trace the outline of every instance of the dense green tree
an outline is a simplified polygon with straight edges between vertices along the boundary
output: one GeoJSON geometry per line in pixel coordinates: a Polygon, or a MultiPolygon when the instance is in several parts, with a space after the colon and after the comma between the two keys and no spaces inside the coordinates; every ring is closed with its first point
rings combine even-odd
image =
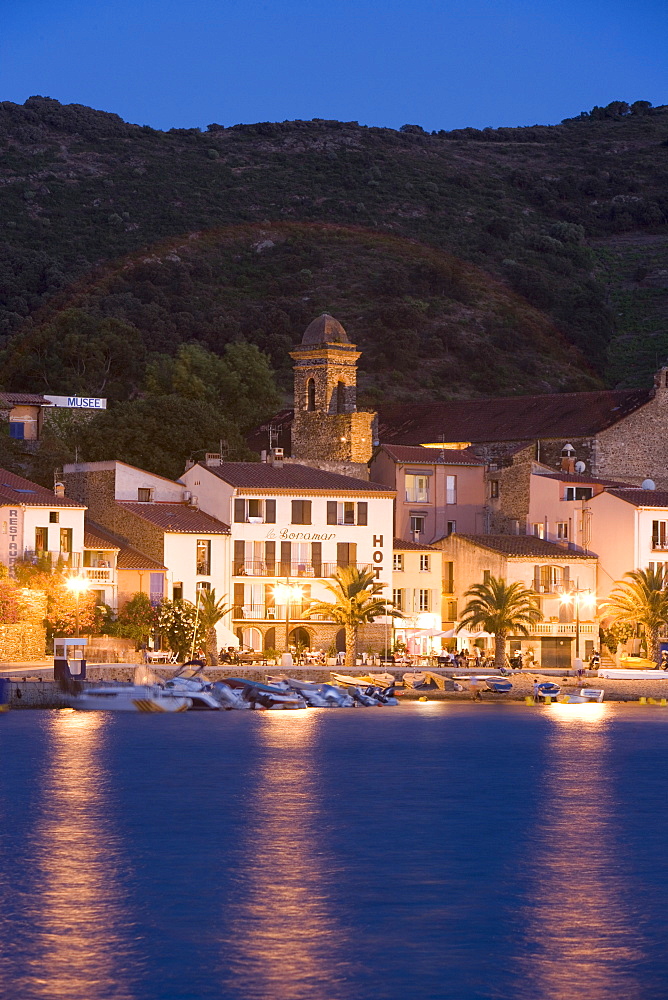
{"type": "Polygon", "coordinates": [[[60,312],[50,321],[18,337],[11,350],[3,352],[1,359],[4,367],[3,378],[5,386],[21,390],[29,385],[37,391],[88,396],[103,396],[112,399],[126,399],[141,382],[145,360],[145,350],[141,334],[133,325],[115,318],[95,318],[79,308],[69,308],[60,312]]]}
{"type": "Polygon", "coordinates": [[[191,342],[180,346],[175,357],[161,355],[153,359],[147,367],[146,384],[148,392],[152,395],[174,394],[187,399],[197,400],[214,405],[232,422],[242,430],[249,429],[273,414],[279,406],[280,400],[268,359],[255,345],[243,341],[226,345],[221,356],[209,351],[200,344],[191,342]]]}
{"type": "Polygon", "coordinates": [[[170,478],[178,478],[184,471],[186,461],[190,456],[202,457],[205,451],[219,451],[221,439],[227,447],[229,459],[246,459],[254,457],[248,451],[236,427],[220,413],[216,406],[207,402],[170,395],[166,396],[148,396],[142,399],[121,403],[105,411],[101,411],[87,423],[82,433],[81,460],[90,461],[118,459],[170,478]]]}
{"type": "Polygon", "coordinates": [[[189,659],[194,649],[195,653],[198,648],[205,640],[204,629],[199,617],[197,609],[191,602],[185,600],[163,601],[157,609],[157,629],[164,640],[181,661],[189,659]]]}
{"type": "Polygon", "coordinates": [[[148,642],[151,634],[156,627],[158,619],[158,611],[151,603],[148,595],[142,592],[138,592],[128,601],[118,614],[115,625],[114,633],[124,637],[133,639],[137,646],[148,642]]]}

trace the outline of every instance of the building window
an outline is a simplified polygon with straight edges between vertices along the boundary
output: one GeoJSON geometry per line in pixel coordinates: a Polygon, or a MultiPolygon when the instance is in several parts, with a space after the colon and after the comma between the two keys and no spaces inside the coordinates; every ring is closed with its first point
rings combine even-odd
{"type": "Polygon", "coordinates": [[[532,523],[532,534],[540,539],[544,539],[545,535],[545,526],[543,522],[538,523],[532,523]]]}
{"type": "Polygon", "coordinates": [[[49,514],[49,522],[52,523],[59,523],[59,511],[51,511],[49,514]]]}
{"type": "Polygon", "coordinates": [[[567,569],[563,567],[554,565],[543,565],[534,567],[534,589],[536,593],[543,594],[555,593],[568,582],[568,578],[567,569]]]}
{"type": "Polygon", "coordinates": [[[668,522],[663,520],[654,520],[652,523],[652,548],[664,549],[668,547],[667,541],[668,533],[667,528],[668,522]]]}
{"type": "Polygon", "coordinates": [[[60,528],[60,551],[61,555],[69,557],[72,552],[72,540],[73,532],[72,528],[60,528]]]}
{"type": "Polygon", "coordinates": [[[429,612],[431,609],[431,591],[427,589],[419,589],[418,594],[418,610],[421,612],[429,612]]]}
{"type": "Polygon", "coordinates": [[[25,432],[25,425],[23,422],[9,421],[9,437],[18,440],[24,440],[25,432]]]}
{"type": "Polygon", "coordinates": [[[337,382],[336,397],[336,411],[339,413],[346,413],[346,389],[345,384],[341,381],[337,382]]]}
{"type": "Polygon", "coordinates": [[[253,499],[235,498],[234,503],[234,523],[276,523],[276,499],[271,499],[262,500],[260,499],[253,499]]]}
{"type": "Polygon", "coordinates": [[[198,539],[196,543],[196,571],[197,575],[210,575],[211,569],[211,540],[202,539],[198,539]]]}
{"type": "Polygon", "coordinates": [[[494,479],[490,481],[490,498],[495,499],[499,498],[499,480],[494,479]]]}
{"type": "Polygon", "coordinates": [[[173,583],[173,592],[172,597],[173,601],[181,601],[183,598],[183,582],[173,583]]]}
{"type": "Polygon", "coordinates": [[[35,552],[38,554],[42,553],[48,550],[48,528],[44,527],[37,527],[35,530],[35,552]]]}
{"type": "Polygon", "coordinates": [[[311,516],[311,500],[292,500],[292,524],[309,525],[312,523],[311,516]]]}
{"type": "Polygon", "coordinates": [[[155,607],[162,602],[164,595],[164,573],[150,573],[149,578],[149,597],[151,605],[155,607]]]}
{"type": "Polygon", "coordinates": [[[426,515],[417,514],[410,516],[410,531],[413,536],[419,536],[424,534],[425,528],[426,515]]]}
{"type": "Polygon", "coordinates": [[[483,582],[486,586],[490,583],[491,577],[491,572],[488,568],[483,571],[483,582]]]}
{"type": "Polygon", "coordinates": [[[570,486],[565,488],[565,499],[568,501],[579,501],[592,499],[593,494],[593,488],[589,487],[574,487],[570,486]]]}
{"type": "Polygon", "coordinates": [[[393,589],[393,595],[392,600],[395,608],[400,611],[404,610],[404,589],[393,589]]]}
{"type": "Polygon", "coordinates": [[[420,554],[420,572],[430,572],[430,556],[426,554],[420,554]]]}
{"type": "Polygon", "coordinates": [[[567,540],[569,536],[568,527],[568,522],[557,522],[556,529],[557,539],[563,540],[567,540]]]}
{"type": "Polygon", "coordinates": [[[457,620],[457,600],[447,601],[447,621],[453,622],[457,620]]]}
{"type": "Polygon", "coordinates": [[[454,533],[456,533],[456,521],[448,521],[446,527],[446,535],[449,536],[454,533]]]}
{"type": "Polygon", "coordinates": [[[398,572],[403,571],[404,567],[404,558],[403,553],[394,553],[393,558],[393,570],[398,572]]]}
{"type": "Polygon", "coordinates": [[[211,588],[211,583],[208,581],[197,581],[196,585],[196,589],[197,595],[203,593],[210,592],[211,588]]]}
{"type": "Polygon", "coordinates": [[[411,502],[429,502],[429,477],[425,475],[420,475],[406,474],[405,479],[406,501],[411,502]]]}
{"type": "Polygon", "coordinates": [[[347,502],[327,501],[327,523],[337,525],[353,525],[366,526],[368,523],[368,502],[347,502]]]}
{"type": "Polygon", "coordinates": [[[457,476],[446,476],[446,504],[457,504],[457,476]]]}
{"type": "Polygon", "coordinates": [[[153,498],[153,488],[138,488],[138,502],[151,502],[153,498]]]}
{"type": "Polygon", "coordinates": [[[444,586],[445,592],[450,594],[454,592],[454,564],[451,560],[444,563],[444,586]]]}

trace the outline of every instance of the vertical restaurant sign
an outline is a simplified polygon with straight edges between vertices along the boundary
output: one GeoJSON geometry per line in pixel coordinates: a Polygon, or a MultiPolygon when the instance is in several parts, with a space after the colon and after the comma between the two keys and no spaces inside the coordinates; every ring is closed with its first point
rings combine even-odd
{"type": "Polygon", "coordinates": [[[8,564],[11,568],[19,556],[19,510],[14,508],[10,508],[8,515],[8,564]]]}

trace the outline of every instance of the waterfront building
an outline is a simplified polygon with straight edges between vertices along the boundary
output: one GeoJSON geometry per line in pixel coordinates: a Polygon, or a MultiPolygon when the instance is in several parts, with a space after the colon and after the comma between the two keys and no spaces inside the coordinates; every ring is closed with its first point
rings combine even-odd
{"type": "Polygon", "coordinates": [[[394,641],[403,643],[411,653],[424,655],[441,650],[442,613],[441,609],[442,589],[442,551],[434,546],[395,537],[393,549],[392,586],[392,600],[396,609],[402,612],[403,618],[394,620],[394,641]]]}
{"type": "MultiPolygon", "coordinates": [[[[507,650],[510,655],[519,650],[532,652],[536,661],[545,667],[570,668],[574,655],[589,656],[594,648],[598,648],[598,625],[596,619],[597,560],[595,554],[574,550],[533,535],[472,535],[454,534],[433,543],[443,551],[444,598],[452,604],[453,620],[460,618],[467,600],[465,593],[472,585],[485,582],[491,576],[504,579],[508,584],[519,582],[536,592],[544,619],[533,628],[530,637],[509,636],[507,650]]],[[[474,632],[462,632],[459,645],[474,643],[492,648],[492,638],[478,638],[474,632]]]]}
{"type": "MultiPolygon", "coordinates": [[[[125,588],[137,584],[137,590],[148,594],[152,602],[157,604],[164,598],[196,601],[199,590],[214,590],[221,597],[230,593],[230,526],[202,510],[184,485],[118,461],[67,464],[62,471],[67,493],[87,506],[91,520],[111,534],[120,547],[119,560],[125,573],[117,580],[118,607],[131,595],[125,588]]],[[[105,550],[90,548],[91,552],[105,550]]]]}
{"type": "Polygon", "coordinates": [[[65,497],[62,484],[56,484],[54,492],[13,473],[0,469],[0,561],[10,569],[17,559],[48,559],[54,566],[58,563],[78,571],[83,561],[85,504],[74,499],[65,497]]]}
{"type": "MultiPolygon", "coordinates": [[[[257,650],[300,646],[327,650],[344,648],[343,632],[329,622],[303,619],[311,600],[332,600],[325,584],[338,567],[353,566],[371,569],[383,588],[383,597],[391,601],[394,491],[383,485],[271,456],[267,462],[223,462],[219,455],[210,455],[206,461],[188,468],[180,480],[197,502],[201,510],[230,525],[233,628],[244,646],[257,650]]],[[[363,627],[360,634],[360,650],[382,648],[387,625],[380,623],[363,627]]]]}
{"type": "Polygon", "coordinates": [[[132,546],[124,539],[105,528],[101,525],[86,518],[85,525],[83,563],[81,574],[87,581],[91,592],[94,596],[98,605],[107,604],[115,613],[137,593],[145,593],[154,600],[166,592],[165,578],[168,568],[157,560],[153,559],[132,546]],[[162,583],[156,578],[161,577],[162,583]]]}
{"type": "Polygon", "coordinates": [[[468,448],[459,450],[397,445],[381,445],[375,452],[370,464],[371,478],[396,490],[395,523],[395,535],[401,539],[426,543],[454,532],[481,533],[485,531],[485,462],[468,448]]]}

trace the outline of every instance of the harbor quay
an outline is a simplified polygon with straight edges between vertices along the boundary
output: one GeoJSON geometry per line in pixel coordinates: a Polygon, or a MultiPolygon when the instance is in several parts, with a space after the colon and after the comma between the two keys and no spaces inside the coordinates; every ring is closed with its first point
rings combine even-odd
{"type": "MultiPolygon", "coordinates": [[[[657,670],[655,677],[642,676],[637,679],[600,677],[589,671],[582,680],[571,674],[566,675],[552,671],[515,671],[509,679],[513,687],[507,693],[498,694],[484,688],[473,669],[458,671],[456,681],[451,670],[430,670],[435,686],[414,688],[404,684],[402,677],[406,668],[390,668],[385,671],[396,678],[399,704],[413,702],[447,702],[481,704],[524,703],[533,698],[535,682],[557,682],[564,694],[575,694],[583,685],[603,691],[603,701],[645,704],[656,703],[660,708],[668,698],[668,674],[657,670]]],[[[69,708],[71,697],[53,677],[53,670],[48,667],[26,669],[0,666],[0,677],[8,680],[8,704],[11,710],[69,708]]],[[[206,675],[213,683],[232,676],[262,683],[269,678],[287,677],[288,673],[279,667],[263,666],[228,665],[206,668],[206,675]]],[[[107,683],[132,683],[137,664],[88,664],[86,681],[79,682],[85,689],[102,686],[107,683]]],[[[332,683],[332,672],[329,668],[296,666],[289,669],[289,676],[296,680],[319,684],[332,683]]],[[[158,667],[153,671],[160,680],[166,680],[173,676],[173,670],[158,667]]],[[[360,678],[361,685],[368,675],[357,670],[351,676],[360,678]]]]}

